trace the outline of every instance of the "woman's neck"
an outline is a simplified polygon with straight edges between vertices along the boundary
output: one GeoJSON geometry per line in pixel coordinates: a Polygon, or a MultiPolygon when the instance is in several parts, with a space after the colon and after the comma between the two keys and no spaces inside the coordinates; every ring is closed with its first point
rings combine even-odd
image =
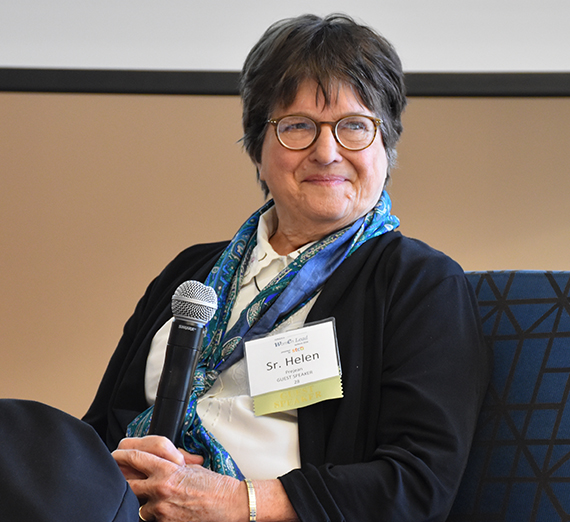
{"type": "Polygon", "coordinates": [[[329,231],[315,230],[303,230],[303,232],[282,230],[284,228],[278,226],[273,235],[269,238],[269,242],[276,253],[280,255],[287,255],[297,250],[310,243],[317,241],[330,234],[333,230],[329,231]]]}
{"type": "Polygon", "coordinates": [[[287,255],[308,243],[310,241],[296,240],[288,237],[283,234],[276,232],[269,240],[269,242],[276,253],[283,256],[287,255]]]}

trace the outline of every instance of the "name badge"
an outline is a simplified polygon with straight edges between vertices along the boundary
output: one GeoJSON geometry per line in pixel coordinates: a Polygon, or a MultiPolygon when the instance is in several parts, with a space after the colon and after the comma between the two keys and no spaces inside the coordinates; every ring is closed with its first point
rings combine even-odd
{"type": "Polygon", "coordinates": [[[250,387],[250,393],[254,400],[254,412],[256,416],[303,407],[325,400],[342,397],[341,371],[334,324],[334,319],[329,319],[322,322],[314,323],[295,330],[252,340],[245,343],[245,355],[250,387]]]}

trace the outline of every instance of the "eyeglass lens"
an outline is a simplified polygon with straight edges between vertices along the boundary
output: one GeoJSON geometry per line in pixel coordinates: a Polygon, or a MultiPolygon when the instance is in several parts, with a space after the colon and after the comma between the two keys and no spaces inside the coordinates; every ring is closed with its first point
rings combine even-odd
{"type": "MultiPolygon", "coordinates": [[[[370,145],[374,139],[376,130],[374,121],[363,116],[348,116],[338,121],[335,128],[335,133],[338,140],[341,145],[348,149],[356,150],[364,148],[370,145]]],[[[309,147],[315,139],[318,133],[318,124],[309,118],[301,116],[288,116],[281,119],[277,126],[277,133],[280,140],[286,147],[293,149],[301,149],[309,147]]]]}

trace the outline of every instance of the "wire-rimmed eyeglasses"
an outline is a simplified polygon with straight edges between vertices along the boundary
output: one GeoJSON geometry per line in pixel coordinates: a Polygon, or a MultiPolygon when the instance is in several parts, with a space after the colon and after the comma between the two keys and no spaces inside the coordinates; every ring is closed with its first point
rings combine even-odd
{"type": "Polygon", "coordinates": [[[334,138],[343,148],[353,151],[360,151],[370,146],[373,142],[382,120],[371,116],[363,115],[349,115],[335,122],[322,121],[317,122],[307,116],[299,115],[287,115],[279,118],[269,119],[268,123],[274,126],[277,138],[281,145],[290,150],[302,150],[308,148],[316,141],[320,134],[322,125],[326,124],[332,126],[334,138]]]}

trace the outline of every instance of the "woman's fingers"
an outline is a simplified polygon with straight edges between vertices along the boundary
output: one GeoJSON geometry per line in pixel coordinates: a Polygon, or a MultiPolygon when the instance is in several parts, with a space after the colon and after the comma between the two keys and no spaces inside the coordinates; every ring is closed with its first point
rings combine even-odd
{"type": "Polygon", "coordinates": [[[123,450],[136,450],[150,453],[164,459],[179,465],[183,465],[185,462],[184,457],[181,452],[177,449],[171,441],[165,437],[153,435],[148,435],[150,436],[127,438],[123,439],[119,444],[118,449],[123,450]]]}
{"type": "Polygon", "coordinates": [[[245,519],[247,512],[247,505],[245,487],[240,481],[213,472],[202,467],[203,461],[202,457],[177,448],[166,438],[154,436],[124,439],[112,454],[136,496],[142,504],[140,513],[145,520],[152,521],[186,522],[193,521],[201,522],[232,521],[237,515],[245,519]]]}
{"type": "Polygon", "coordinates": [[[122,472],[126,480],[141,479],[145,479],[165,465],[175,465],[170,461],[139,449],[130,449],[126,448],[115,450],[112,455],[122,472]]]}
{"type": "Polygon", "coordinates": [[[203,465],[204,461],[204,458],[200,455],[190,453],[185,450],[181,449],[178,450],[182,453],[182,454],[184,458],[186,465],[203,465]]]}

